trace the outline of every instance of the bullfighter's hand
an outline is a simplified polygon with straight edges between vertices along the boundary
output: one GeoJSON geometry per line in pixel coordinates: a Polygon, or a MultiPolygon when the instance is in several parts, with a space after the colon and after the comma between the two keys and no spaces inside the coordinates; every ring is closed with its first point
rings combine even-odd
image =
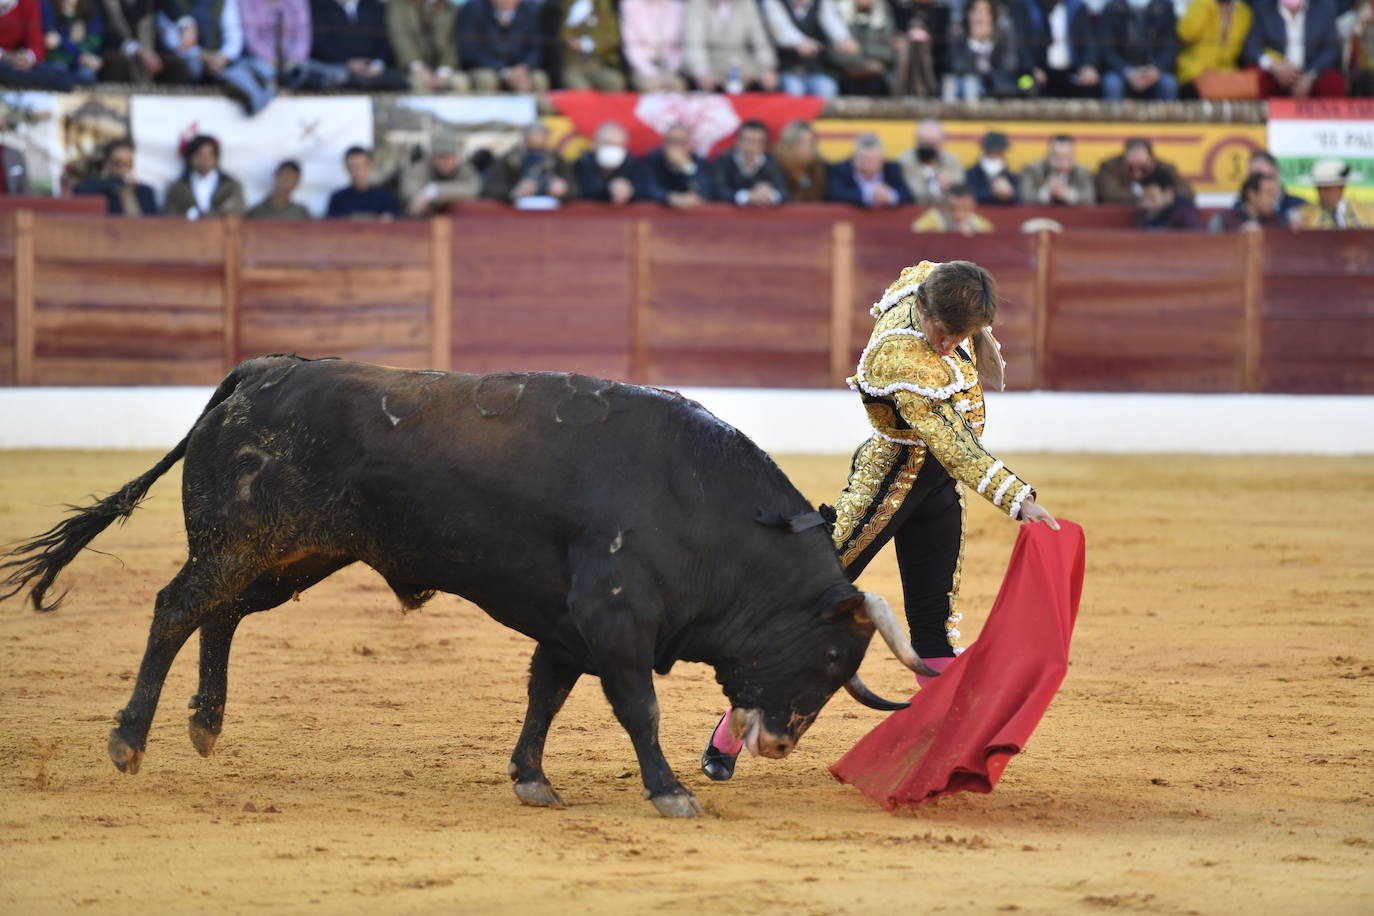
{"type": "Polygon", "coordinates": [[[1029,524],[1042,522],[1046,524],[1053,530],[1060,530],[1060,526],[1057,521],[1050,513],[1031,498],[1027,498],[1022,504],[1020,510],[1020,517],[1022,521],[1029,524]]]}

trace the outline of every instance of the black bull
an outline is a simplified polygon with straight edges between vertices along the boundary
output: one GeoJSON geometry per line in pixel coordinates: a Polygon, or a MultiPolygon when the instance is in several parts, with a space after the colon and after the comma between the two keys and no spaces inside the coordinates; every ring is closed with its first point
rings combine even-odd
{"type": "Polygon", "coordinates": [[[677,780],[660,750],[652,671],[666,673],[677,660],[708,662],[737,712],[731,726],[756,754],[785,757],[840,685],[871,705],[879,703],[855,675],[876,626],[907,666],[923,669],[886,604],[849,584],[823,527],[761,525],[756,518],[807,518],[812,508],[770,459],[741,433],[677,394],[573,375],[542,373],[475,376],[278,356],[245,361],[226,377],[187,436],[146,474],[15,550],[4,564],[11,595],[36,579],[30,597],[38,609],[59,570],[114,519],[128,517],[155,480],[184,455],[183,498],[188,560],[160,593],[135,688],[109,736],[109,752],[119,770],[137,773],[165,676],[178,650],[200,629],[200,681],[188,729],[198,751],[209,754],[222,728],[231,637],[243,616],[275,607],[350,563],[362,562],[379,571],[406,607],[417,607],[437,590],[459,595],[537,643],[531,663],[528,710],[509,770],[520,800],[534,804],[562,804],[541,769],[548,726],[581,673],[596,674],[637,755],[647,795],[664,815],[697,814],[697,800],[677,780]]]}

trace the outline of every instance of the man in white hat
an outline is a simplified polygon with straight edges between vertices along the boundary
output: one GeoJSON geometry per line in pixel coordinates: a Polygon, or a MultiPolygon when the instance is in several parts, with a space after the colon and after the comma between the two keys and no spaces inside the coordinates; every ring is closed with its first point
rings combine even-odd
{"type": "Polygon", "coordinates": [[[1322,159],[1314,164],[1312,172],[1313,184],[1317,190],[1319,201],[1314,204],[1308,204],[1298,210],[1291,219],[1295,229],[1343,229],[1374,228],[1374,208],[1359,201],[1345,199],[1343,195],[1351,170],[1349,165],[1338,159],[1322,159]]]}

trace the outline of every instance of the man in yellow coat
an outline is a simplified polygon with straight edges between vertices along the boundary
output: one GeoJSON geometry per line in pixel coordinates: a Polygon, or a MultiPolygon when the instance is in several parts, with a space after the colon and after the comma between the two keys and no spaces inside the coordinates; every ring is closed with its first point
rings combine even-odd
{"type": "MultiPolygon", "coordinates": [[[[876,325],[849,385],[861,396],[873,433],[854,454],[847,484],[836,502],[832,537],[847,574],[853,581],[888,541],[895,542],[912,645],[928,666],[939,672],[959,653],[958,603],[964,535],[964,493],[971,490],[1012,519],[1059,526],[1050,513],[1036,503],[1034,488],[984,449],[980,439],[986,416],[980,374],[1000,389],[1003,364],[990,328],[997,314],[996,284],[987,271],[965,260],[938,264],[925,261],[905,269],[873,307],[876,325]]],[[[729,732],[727,711],[703,754],[702,769],[713,780],[730,779],[741,744],[729,732]]]]}

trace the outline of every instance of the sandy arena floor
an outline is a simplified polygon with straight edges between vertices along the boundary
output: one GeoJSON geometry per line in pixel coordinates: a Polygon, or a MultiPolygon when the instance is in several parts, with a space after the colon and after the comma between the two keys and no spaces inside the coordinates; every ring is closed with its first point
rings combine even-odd
{"type": "MultiPolygon", "coordinates": [[[[153,597],[184,559],[177,471],[160,482],[131,522],[94,542],[114,558],[87,552],[64,576],[71,593],[62,611],[40,616],[15,599],[0,608],[0,913],[355,912],[996,913],[1371,914],[1374,904],[1374,464],[1370,460],[1022,457],[1010,463],[1037,484],[1049,509],[1084,524],[1088,535],[1088,576],[1069,676],[1034,739],[991,796],[963,795],[890,816],[824,769],[882,716],[838,695],[788,761],[743,760],[732,784],[709,784],[695,762],[724,701],[708,670],[684,664],[658,683],[666,754],[709,813],[691,822],[663,820],[642,797],[634,756],[593,678],[581,682],[552,731],[546,769],[571,808],[557,812],[519,806],[504,771],[522,717],[529,642],[449,595],[408,616],[369,569],[347,569],[287,606],[245,620],[235,646],[226,726],[214,757],[200,759],[185,736],[185,701],[194,691],[194,642],[173,666],[140,775],[116,773],[104,749],[111,714],[126,702],[147,633],[153,597]]],[[[151,466],[156,455],[127,453],[0,453],[0,542],[39,533],[59,516],[58,504],[109,492],[151,466]]],[[[1001,578],[1016,526],[973,504],[965,592],[966,633],[975,635],[1001,578]]],[[[785,458],[783,467],[813,500],[830,500],[843,480],[843,458],[785,458]]],[[[880,693],[901,694],[910,679],[876,640],[862,674],[880,693]]],[[[898,604],[900,592],[890,552],[860,582],[898,604]]]]}

